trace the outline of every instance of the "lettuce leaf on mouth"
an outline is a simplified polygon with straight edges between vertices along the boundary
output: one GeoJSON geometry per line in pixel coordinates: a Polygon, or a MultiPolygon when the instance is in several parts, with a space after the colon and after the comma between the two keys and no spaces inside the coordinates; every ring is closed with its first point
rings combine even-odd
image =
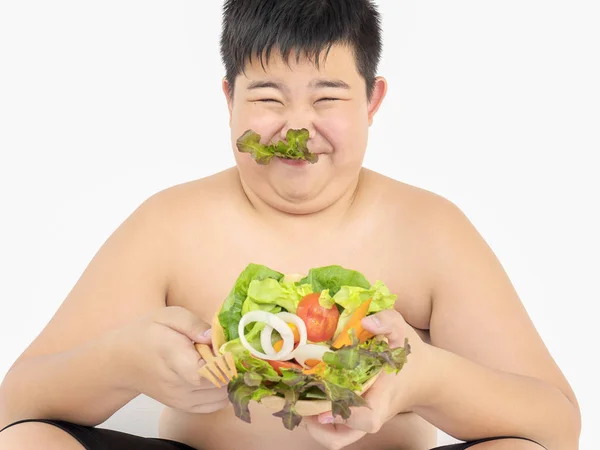
{"type": "Polygon", "coordinates": [[[286,132],[286,141],[280,141],[276,144],[260,144],[261,136],[252,130],[247,130],[236,142],[238,150],[243,153],[249,153],[256,162],[261,165],[267,165],[274,156],[286,159],[299,160],[303,160],[312,163],[316,163],[319,158],[317,154],[309,152],[307,145],[309,134],[308,130],[303,128],[296,130],[291,129],[286,132]]]}

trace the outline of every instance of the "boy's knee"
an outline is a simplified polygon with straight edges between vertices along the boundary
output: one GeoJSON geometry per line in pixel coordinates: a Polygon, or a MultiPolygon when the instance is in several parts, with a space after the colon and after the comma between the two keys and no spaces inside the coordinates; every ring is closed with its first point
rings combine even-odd
{"type": "Polygon", "coordinates": [[[0,433],[0,449],[5,450],[37,450],[41,449],[50,450],[83,450],[84,448],[78,441],[66,432],[59,428],[49,424],[38,422],[25,422],[11,426],[0,433]]]}

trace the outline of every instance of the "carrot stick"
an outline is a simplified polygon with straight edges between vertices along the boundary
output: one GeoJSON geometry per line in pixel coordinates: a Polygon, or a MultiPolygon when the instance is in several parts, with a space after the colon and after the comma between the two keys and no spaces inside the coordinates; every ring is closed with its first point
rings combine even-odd
{"type": "Polygon", "coordinates": [[[375,336],[373,333],[363,328],[363,330],[359,336],[358,337],[360,343],[362,343],[375,336]]]}
{"type": "Polygon", "coordinates": [[[334,348],[340,348],[347,345],[352,345],[352,339],[351,341],[350,331],[354,330],[356,335],[360,342],[365,342],[370,337],[372,337],[371,333],[364,329],[361,324],[361,320],[366,316],[372,299],[369,299],[362,303],[352,314],[349,320],[333,343],[334,348]]]}

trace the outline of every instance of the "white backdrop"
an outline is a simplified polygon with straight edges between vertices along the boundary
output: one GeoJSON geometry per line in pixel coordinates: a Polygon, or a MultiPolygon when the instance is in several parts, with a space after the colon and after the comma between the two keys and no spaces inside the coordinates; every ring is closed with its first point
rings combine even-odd
{"type": "MultiPolygon", "coordinates": [[[[501,259],[548,346],[576,390],[583,412],[582,450],[598,449],[598,391],[591,365],[600,339],[592,308],[599,299],[597,284],[600,271],[598,153],[600,149],[600,8],[597,1],[506,0],[502,2],[473,1],[379,1],[385,32],[384,57],[380,72],[389,79],[390,91],[372,129],[366,167],[436,192],[454,201],[465,211],[501,259]]],[[[104,2],[0,0],[0,284],[0,376],[49,320],[103,241],[140,202],[162,188],[213,173],[234,164],[228,136],[226,108],[219,86],[223,75],[218,49],[222,1],[109,0],[104,2]]],[[[158,405],[142,397],[115,415],[106,425],[145,435],[155,435],[158,405]]],[[[451,441],[441,433],[441,443],[451,441]]]]}

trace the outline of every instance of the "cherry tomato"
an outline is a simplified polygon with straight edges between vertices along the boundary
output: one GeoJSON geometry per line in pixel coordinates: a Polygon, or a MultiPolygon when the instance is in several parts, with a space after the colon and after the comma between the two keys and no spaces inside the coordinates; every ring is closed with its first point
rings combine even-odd
{"type": "Polygon", "coordinates": [[[339,312],[335,304],[330,308],[326,308],[320,305],[319,301],[320,293],[313,293],[304,297],[299,303],[296,314],[303,320],[307,328],[307,337],[309,341],[316,342],[323,342],[332,339],[335,333],[337,327],[339,316],[339,312]]]}

